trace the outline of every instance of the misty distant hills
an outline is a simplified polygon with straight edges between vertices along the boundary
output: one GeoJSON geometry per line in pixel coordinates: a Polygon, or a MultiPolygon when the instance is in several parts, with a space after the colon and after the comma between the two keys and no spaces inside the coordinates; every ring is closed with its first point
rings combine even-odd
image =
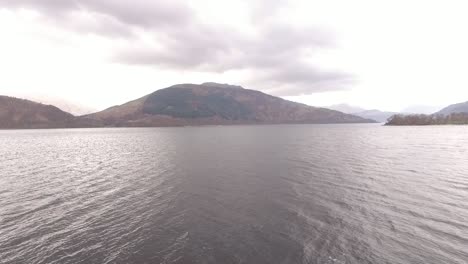
{"type": "Polygon", "coordinates": [[[250,124],[311,123],[365,123],[374,121],[328,109],[313,107],[289,101],[254,90],[245,89],[239,86],[214,83],[205,83],[200,85],[194,84],[181,84],[162,89],[141,98],[88,116],[90,118],[102,121],[105,125],[112,126],[168,126],[201,125],[250,124]]]}
{"type": "Polygon", "coordinates": [[[374,109],[370,110],[367,110],[359,107],[353,106],[346,104],[336,104],[338,105],[334,105],[327,107],[327,108],[339,111],[357,116],[367,119],[371,119],[381,123],[383,122],[387,122],[388,118],[398,113],[394,112],[382,111],[374,109]]]}
{"type": "Polygon", "coordinates": [[[399,113],[395,112],[389,112],[377,110],[365,110],[365,111],[353,113],[351,114],[358,116],[363,117],[361,118],[371,119],[381,123],[387,122],[388,119],[392,116],[399,113]]]}

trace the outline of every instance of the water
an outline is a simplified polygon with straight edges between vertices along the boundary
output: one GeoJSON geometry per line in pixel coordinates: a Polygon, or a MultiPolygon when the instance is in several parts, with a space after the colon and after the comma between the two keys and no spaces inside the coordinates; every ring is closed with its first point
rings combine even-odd
{"type": "Polygon", "coordinates": [[[0,263],[294,263],[422,263],[427,264],[468,263],[468,127],[453,126],[433,127],[383,127],[379,125],[288,125],[284,126],[255,126],[57,130],[0,131],[0,263]]]}

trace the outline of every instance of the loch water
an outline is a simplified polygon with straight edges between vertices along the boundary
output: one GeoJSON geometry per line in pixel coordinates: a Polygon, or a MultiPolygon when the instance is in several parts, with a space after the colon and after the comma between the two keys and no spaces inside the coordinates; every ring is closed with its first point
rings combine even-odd
{"type": "Polygon", "coordinates": [[[468,264],[468,126],[387,127],[377,124],[355,124],[350,125],[289,125],[221,126],[167,128],[126,128],[0,131],[0,263],[54,264],[73,263],[242,263],[380,264],[468,264]]]}

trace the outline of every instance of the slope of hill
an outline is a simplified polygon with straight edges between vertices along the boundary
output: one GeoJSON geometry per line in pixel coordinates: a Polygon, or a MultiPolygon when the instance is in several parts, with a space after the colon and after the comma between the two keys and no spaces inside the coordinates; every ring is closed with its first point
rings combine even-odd
{"type": "Polygon", "coordinates": [[[4,96],[0,96],[0,128],[42,128],[65,127],[74,120],[74,116],[66,112],[65,112],[54,106],[42,104],[27,100],[4,96]]]}
{"type": "Polygon", "coordinates": [[[107,126],[173,126],[196,125],[245,124],[306,123],[366,123],[374,121],[328,109],[313,107],[289,101],[253,90],[245,89],[239,86],[213,83],[205,83],[200,85],[192,84],[181,84],[162,89],[136,100],[117,106],[112,107],[100,112],[86,116],[101,121],[107,126]]]}
{"type": "Polygon", "coordinates": [[[27,100],[4,96],[0,96],[0,129],[16,129],[51,128],[83,127],[90,127],[99,126],[101,122],[85,118],[78,118],[69,113],[65,112],[54,106],[42,104],[27,100]]]}
{"type": "Polygon", "coordinates": [[[455,113],[468,113],[468,100],[467,102],[455,104],[448,106],[439,111],[434,114],[438,115],[449,115],[455,113]]]}

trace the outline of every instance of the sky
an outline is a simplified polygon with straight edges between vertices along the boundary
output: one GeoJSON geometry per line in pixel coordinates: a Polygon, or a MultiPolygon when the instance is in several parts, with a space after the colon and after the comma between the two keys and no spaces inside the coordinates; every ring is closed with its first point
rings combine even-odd
{"type": "Polygon", "coordinates": [[[409,107],[440,107],[459,102],[468,101],[468,37],[466,33],[468,2],[452,0],[391,0],[318,1],[252,0],[223,1],[215,0],[69,0],[1,0],[0,5],[0,94],[33,99],[61,100],[92,109],[100,110],[141,97],[156,90],[180,83],[220,82],[234,84],[315,106],[324,106],[345,103],[368,109],[400,111],[409,107]]]}

